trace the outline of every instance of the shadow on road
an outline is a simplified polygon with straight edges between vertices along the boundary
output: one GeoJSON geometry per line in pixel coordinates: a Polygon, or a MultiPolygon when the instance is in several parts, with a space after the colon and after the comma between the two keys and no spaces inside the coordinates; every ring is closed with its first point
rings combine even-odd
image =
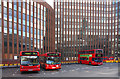
{"type": "Polygon", "coordinates": [[[21,72],[21,74],[35,74],[40,72],[38,71],[23,71],[25,72],[21,72]]]}

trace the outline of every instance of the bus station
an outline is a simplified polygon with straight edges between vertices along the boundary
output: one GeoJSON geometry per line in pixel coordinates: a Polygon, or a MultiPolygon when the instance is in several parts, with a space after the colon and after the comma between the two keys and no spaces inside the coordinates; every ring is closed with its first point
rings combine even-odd
{"type": "Polygon", "coordinates": [[[119,78],[120,74],[120,16],[120,0],[0,0],[0,62],[0,72],[2,78],[6,78],[15,77],[13,78],[22,77],[42,78],[51,77],[77,77],[79,78],[84,77],[101,78],[101,77],[105,78],[114,79],[119,78]]]}

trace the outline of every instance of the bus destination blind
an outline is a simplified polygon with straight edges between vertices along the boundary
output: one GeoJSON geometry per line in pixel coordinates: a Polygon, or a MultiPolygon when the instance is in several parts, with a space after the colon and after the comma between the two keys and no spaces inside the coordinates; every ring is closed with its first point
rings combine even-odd
{"type": "Polygon", "coordinates": [[[22,55],[37,55],[37,52],[22,52],[22,55]]]}
{"type": "Polygon", "coordinates": [[[55,54],[51,53],[52,54],[46,54],[49,56],[59,56],[59,54],[55,54]]]}

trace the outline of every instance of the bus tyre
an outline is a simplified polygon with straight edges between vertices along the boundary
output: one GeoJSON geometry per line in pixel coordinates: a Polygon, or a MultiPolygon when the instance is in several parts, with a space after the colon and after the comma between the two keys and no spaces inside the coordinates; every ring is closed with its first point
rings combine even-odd
{"type": "Polygon", "coordinates": [[[91,62],[89,62],[89,65],[91,65],[91,62]]]}
{"type": "Polygon", "coordinates": [[[83,64],[81,62],[80,60],[80,64],[83,64]]]}
{"type": "Polygon", "coordinates": [[[39,71],[36,71],[36,73],[39,73],[39,71]]]}
{"type": "Polygon", "coordinates": [[[23,74],[22,70],[21,73],[22,74],[23,74]]]}

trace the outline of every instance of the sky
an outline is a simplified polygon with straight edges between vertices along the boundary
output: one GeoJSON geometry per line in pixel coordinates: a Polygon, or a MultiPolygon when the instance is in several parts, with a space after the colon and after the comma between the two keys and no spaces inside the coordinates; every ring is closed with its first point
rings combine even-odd
{"type": "Polygon", "coordinates": [[[45,0],[52,8],[53,6],[53,4],[54,0],[45,0]]]}

